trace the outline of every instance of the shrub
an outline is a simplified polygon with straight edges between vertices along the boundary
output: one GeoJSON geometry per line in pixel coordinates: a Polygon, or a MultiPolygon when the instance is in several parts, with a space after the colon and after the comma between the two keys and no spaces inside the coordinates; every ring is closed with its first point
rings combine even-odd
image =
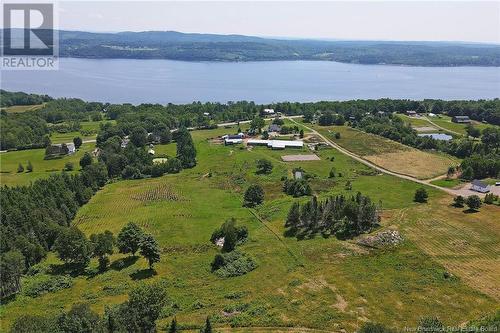
{"type": "Polygon", "coordinates": [[[237,250],[227,253],[221,254],[217,254],[214,259],[212,263],[212,271],[218,276],[224,278],[238,276],[243,275],[255,269],[257,265],[253,259],[248,255],[237,250]]]}
{"type": "Polygon", "coordinates": [[[71,162],[66,162],[64,168],[65,171],[70,171],[74,170],[74,164],[71,162]]]}
{"type": "Polygon", "coordinates": [[[428,195],[427,191],[423,188],[418,188],[415,193],[414,200],[416,202],[424,203],[427,202],[428,196],[428,195]]]}
{"type": "Polygon", "coordinates": [[[59,290],[70,288],[73,284],[73,280],[67,276],[54,275],[56,276],[48,275],[38,275],[31,281],[27,285],[24,290],[24,294],[34,298],[42,295],[48,293],[55,292],[59,290]]]}
{"type": "Polygon", "coordinates": [[[462,207],[464,207],[465,201],[464,197],[460,195],[456,197],[455,196],[453,206],[461,208],[462,207]]]}
{"type": "Polygon", "coordinates": [[[469,196],[466,200],[466,204],[469,208],[471,210],[478,210],[481,206],[481,199],[476,195],[471,195],[473,196],[469,196]]]}

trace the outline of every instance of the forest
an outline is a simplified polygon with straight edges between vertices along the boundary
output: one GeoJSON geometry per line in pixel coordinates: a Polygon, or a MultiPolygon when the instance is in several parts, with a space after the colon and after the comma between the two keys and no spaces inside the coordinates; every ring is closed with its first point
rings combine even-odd
{"type": "Polygon", "coordinates": [[[59,31],[60,41],[60,57],[99,58],[168,59],[190,61],[251,61],[286,60],[321,60],[365,64],[387,64],[421,66],[500,66],[500,47],[496,45],[441,42],[398,42],[376,41],[332,41],[310,40],[285,40],[236,35],[190,34],[171,31],[160,31],[105,33],[96,33],[72,31],[59,31]]]}

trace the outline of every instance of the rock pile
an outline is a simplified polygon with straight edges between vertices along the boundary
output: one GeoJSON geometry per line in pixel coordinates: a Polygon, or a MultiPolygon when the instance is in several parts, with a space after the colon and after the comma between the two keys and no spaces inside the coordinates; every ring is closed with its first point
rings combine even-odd
{"type": "Polygon", "coordinates": [[[365,237],[359,241],[359,244],[372,247],[390,246],[394,246],[399,244],[404,240],[400,233],[396,230],[386,230],[388,231],[383,231],[376,234],[372,236],[365,237]]]}

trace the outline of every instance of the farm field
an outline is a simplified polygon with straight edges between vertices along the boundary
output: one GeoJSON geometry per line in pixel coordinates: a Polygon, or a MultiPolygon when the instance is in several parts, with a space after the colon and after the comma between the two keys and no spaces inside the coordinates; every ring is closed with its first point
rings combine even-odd
{"type": "MultiPolygon", "coordinates": [[[[436,117],[432,118],[430,118],[431,121],[440,126],[446,129],[463,134],[464,136],[466,133],[466,124],[463,124],[455,123],[451,121],[451,117],[445,115],[441,115],[441,118],[436,117]]],[[[489,127],[495,127],[495,125],[486,124],[476,121],[472,121],[472,125],[477,128],[481,130],[482,130],[489,127]]]]}
{"type": "Polygon", "coordinates": [[[101,124],[108,123],[106,122],[114,123],[114,120],[106,120],[102,121],[85,121],[80,123],[81,127],[81,131],[75,131],[64,133],[52,132],[50,135],[51,141],[54,143],[68,143],[72,142],[73,138],[79,137],[83,140],[90,140],[95,139],[99,130],[101,124]],[[88,135],[83,135],[82,132],[84,133],[86,132],[93,133],[88,135]]]}
{"type": "MultiPolygon", "coordinates": [[[[302,327],[351,332],[368,320],[394,327],[414,326],[421,316],[437,316],[448,325],[456,325],[492,312],[499,308],[500,295],[495,289],[498,272],[498,249],[493,248],[500,232],[499,226],[490,217],[500,215],[499,207],[488,206],[473,214],[464,214],[462,210],[449,207],[452,197],[429,187],[429,204],[417,204],[413,202],[414,191],[422,185],[386,175],[382,175],[332,148],[322,148],[317,153],[322,159],[318,161],[282,162],[281,155],[306,153],[308,149],[275,151],[262,147],[223,146],[207,140],[231,131],[219,128],[215,130],[192,131],[198,152],[198,164],[195,168],[153,179],[119,181],[107,185],[79,210],[74,222],[86,235],[110,230],[116,234],[126,223],[133,221],[157,238],[162,249],[162,258],[156,267],[156,275],[150,276],[145,259],[116,254],[111,256],[111,269],[96,275],[97,263],[94,259],[86,274],[75,277],[72,288],[47,294],[34,299],[23,295],[1,307],[0,317],[3,332],[22,313],[47,314],[70,308],[73,303],[84,301],[90,303],[93,310],[103,314],[106,305],[124,302],[128,291],[139,281],[166,280],[170,300],[157,325],[164,330],[173,316],[183,325],[200,325],[209,314],[215,327],[267,326],[274,327],[292,326],[297,329],[273,329],[274,332],[303,332],[302,327]],[[282,178],[298,166],[316,177],[311,180],[312,189],[320,198],[339,193],[350,195],[360,191],[382,205],[381,230],[395,229],[400,231],[405,240],[399,247],[375,249],[360,246],[356,240],[344,241],[318,236],[302,241],[284,236],[284,220],[292,202],[308,200],[304,198],[295,199],[282,193],[282,178]],[[224,279],[210,273],[210,263],[218,249],[208,241],[212,232],[231,216],[249,229],[249,240],[239,248],[253,257],[259,266],[255,270],[243,276],[224,279]],[[252,183],[260,183],[265,191],[265,203],[256,209],[242,208],[243,191],[252,183]],[[270,175],[256,175],[255,159],[266,158],[272,161],[274,168],[270,175]],[[332,167],[343,176],[328,179],[332,167]],[[352,182],[352,190],[345,190],[346,181],[352,182]],[[474,279],[477,269],[483,274],[474,279]],[[452,257],[457,247],[460,255],[452,257]]],[[[155,147],[156,151],[169,156],[175,155],[175,143],[155,147]]],[[[42,264],[59,266],[58,260],[52,256],[42,264]]],[[[357,148],[375,152],[386,147],[369,146],[357,148]]],[[[263,332],[267,329],[239,329],[239,331],[263,332]]]]}
{"type": "Polygon", "coordinates": [[[26,185],[37,179],[47,177],[54,172],[59,172],[63,170],[65,163],[69,162],[73,163],[75,172],[80,169],[79,162],[85,152],[94,150],[95,144],[92,143],[83,144],[78,151],[72,155],[68,155],[58,159],[44,160],[45,153],[45,149],[35,149],[6,152],[0,154],[0,180],[2,185],[12,186],[19,185],[26,185]],[[28,160],[32,163],[34,172],[26,172],[26,167],[28,160]],[[19,162],[24,166],[25,171],[21,173],[17,173],[19,162]]]}
{"type": "Polygon", "coordinates": [[[316,130],[339,145],[369,161],[388,170],[420,179],[429,179],[446,173],[449,166],[459,164],[458,160],[446,154],[426,152],[419,150],[379,136],[357,130],[347,126],[315,126],[316,130]],[[334,139],[333,134],[338,131],[341,135],[340,139],[334,139]]]}
{"type": "Polygon", "coordinates": [[[43,105],[44,104],[40,104],[36,105],[18,105],[7,107],[2,108],[2,110],[4,110],[8,113],[19,113],[36,110],[42,107],[43,105]]]}

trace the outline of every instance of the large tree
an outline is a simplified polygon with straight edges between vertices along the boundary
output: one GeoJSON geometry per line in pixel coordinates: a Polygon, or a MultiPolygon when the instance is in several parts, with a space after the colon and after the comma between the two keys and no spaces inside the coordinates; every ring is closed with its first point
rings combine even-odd
{"type": "Polygon", "coordinates": [[[108,229],[104,233],[96,234],[91,234],[90,239],[93,245],[93,255],[98,258],[99,263],[99,267],[101,270],[105,270],[109,262],[108,255],[113,255],[113,247],[115,240],[113,235],[108,229]]]}
{"type": "Polygon", "coordinates": [[[254,184],[249,186],[244,195],[244,201],[243,205],[246,207],[254,207],[262,203],[264,199],[264,192],[263,188],[259,185],[258,184],[254,184]]]}
{"type": "Polygon", "coordinates": [[[25,259],[21,252],[13,250],[8,252],[4,253],[0,256],[0,267],[1,275],[0,273],[1,289],[1,297],[5,297],[20,291],[21,288],[20,279],[25,269],[25,259]]]}
{"type": "Polygon", "coordinates": [[[143,236],[143,232],[139,226],[132,222],[130,222],[123,227],[118,235],[117,240],[117,245],[120,253],[132,253],[133,256],[139,250],[140,246],[143,236]]]}
{"type": "Polygon", "coordinates": [[[67,263],[77,264],[84,267],[89,264],[92,252],[92,246],[85,236],[82,231],[75,227],[63,228],[54,244],[54,249],[57,253],[59,258],[67,263]]]}
{"type": "Polygon", "coordinates": [[[193,168],[196,164],[196,154],[197,154],[191,135],[186,127],[181,127],[176,134],[177,150],[177,157],[181,162],[183,168],[193,168]]]}
{"type": "Polygon", "coordinates": [[[156,240],[153,236],[149,234],[145,234],[142,238],[140,245],[140,252],[143,257],[148,261],[149,267],[151,269],[153,269],[153,264],[160,261],[160,248],[156,240]]]}

